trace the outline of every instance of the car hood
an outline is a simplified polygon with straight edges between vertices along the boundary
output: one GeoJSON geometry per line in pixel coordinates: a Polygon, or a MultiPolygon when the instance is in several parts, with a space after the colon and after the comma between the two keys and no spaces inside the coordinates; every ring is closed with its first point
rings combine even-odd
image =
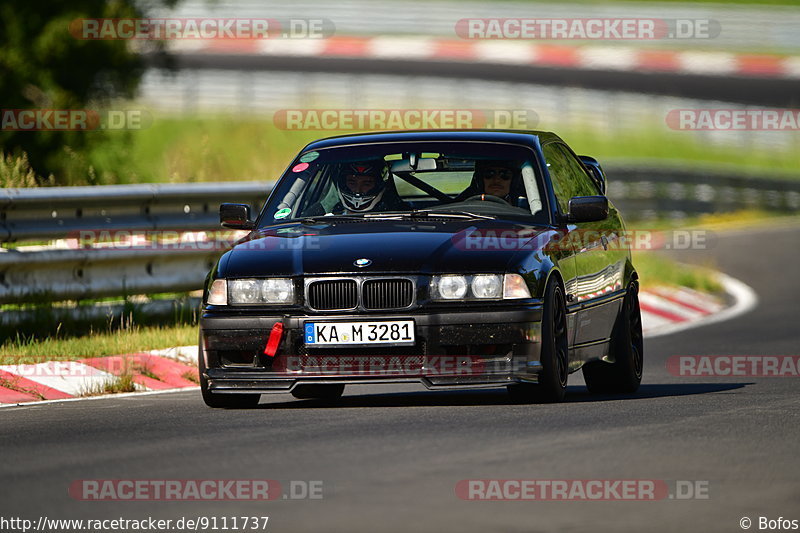
{"type": "Polygon", "coordinates": [[[451,220],[436,221],[338,221],[334,223],[309,225],[293,224],[274,226],[253,232],[247,239],[230,250],[220,263],[219,277],[245,277],[271,275],[350,273],[368,274],[372,273],[491,272],[509,271],[511,264],[520,251],[536,251],[541,248],[538,237],[551,230],[543,227],[495,220],[451,220]],[[356,260],[365,260],[366,266],[356,266],[356,260]]]}

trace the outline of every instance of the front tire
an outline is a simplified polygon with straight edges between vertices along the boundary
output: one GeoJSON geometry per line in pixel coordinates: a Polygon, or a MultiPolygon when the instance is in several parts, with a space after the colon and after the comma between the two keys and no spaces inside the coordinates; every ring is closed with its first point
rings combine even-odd
{"type": "Polygon", "coordinates": [[[516,384],[507,386],[509,395],[514,403],[554,403],[561,402],[565,396],[569,370],[568,361],[568,341],[566,311],[566,305],[563,290],[555,278],[550,278],[545,293],[542,324],[541,362],[542,368],[538,377],[538,384],[516,384]]]}
{"type": "Polygon", "coordinates": [[[612,332],[610,344],[610,354],[614,359],[615,363],[608,363],[601,361],[592,362],[583,367],[583,375],[589,391],[593,393],[633,393],[637,391],[641,382],[643,371],[643,341],[641,315],[638,298],[638,283],[635,279],[630,284],[612,332]]]}

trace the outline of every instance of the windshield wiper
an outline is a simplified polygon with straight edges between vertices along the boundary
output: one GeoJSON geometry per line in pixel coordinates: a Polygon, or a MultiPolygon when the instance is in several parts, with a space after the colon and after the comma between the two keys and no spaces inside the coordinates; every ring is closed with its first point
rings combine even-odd
{"type": "Polygon", "coordinates": [[[415,215],[421,217],[442,217],[466,219],[478,219],[493,220],[497,218],[495,216],[478,214],[466,211],[448,211],[444,212],[428,211],[417,211],[408,215],[415,215]]]}
{"type": "Polygon", "coordinates": [[[442,218],[465,219],[474,219],[495,220],[496,216],[484,215],[478,214],[466,211],[451,211],[443,212],[427,211],[419,210],[421,211],[403,212],[371,213],[357,214],[325,215],[302,217],[299,221],[305,224],[324,222],[334,222],[338,220],[358,220],[362,221],[379,220],[425,219],[438,217],[442,218]]]}
{"type": "Polygon", "coordinates": [[[333,222],[339,220],[364,220],[364,215],[340,214],[338,215],[326,215],[308,216],[300,218],[299,221],[304,224],[322,222],[329,221],[333,222]]]}

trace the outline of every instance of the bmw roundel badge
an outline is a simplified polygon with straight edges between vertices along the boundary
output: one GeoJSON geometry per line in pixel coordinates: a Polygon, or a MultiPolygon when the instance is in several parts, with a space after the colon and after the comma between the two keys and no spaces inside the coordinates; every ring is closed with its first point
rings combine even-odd
{"type": "Polygon", "coordinates": [[[354,261],[354,265],[361,268],[366,267],[372,264],[372,260],[365,258],[361,258],[354,261]]]}

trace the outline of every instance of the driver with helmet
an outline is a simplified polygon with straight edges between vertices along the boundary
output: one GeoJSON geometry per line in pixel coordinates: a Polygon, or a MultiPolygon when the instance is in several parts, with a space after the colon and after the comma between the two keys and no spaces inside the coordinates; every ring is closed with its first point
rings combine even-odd
{"type": "Polygon", "coordinates": [[[409,209],[408,205],[399,198],[393,186],[388,184],[387,171],[385,163],[381,161],[366,161],[351,163],[344,163],[335,181],[339,202],[333,207],[332,212],[359,213],[373,211],[400,211],[409,209]]]}

